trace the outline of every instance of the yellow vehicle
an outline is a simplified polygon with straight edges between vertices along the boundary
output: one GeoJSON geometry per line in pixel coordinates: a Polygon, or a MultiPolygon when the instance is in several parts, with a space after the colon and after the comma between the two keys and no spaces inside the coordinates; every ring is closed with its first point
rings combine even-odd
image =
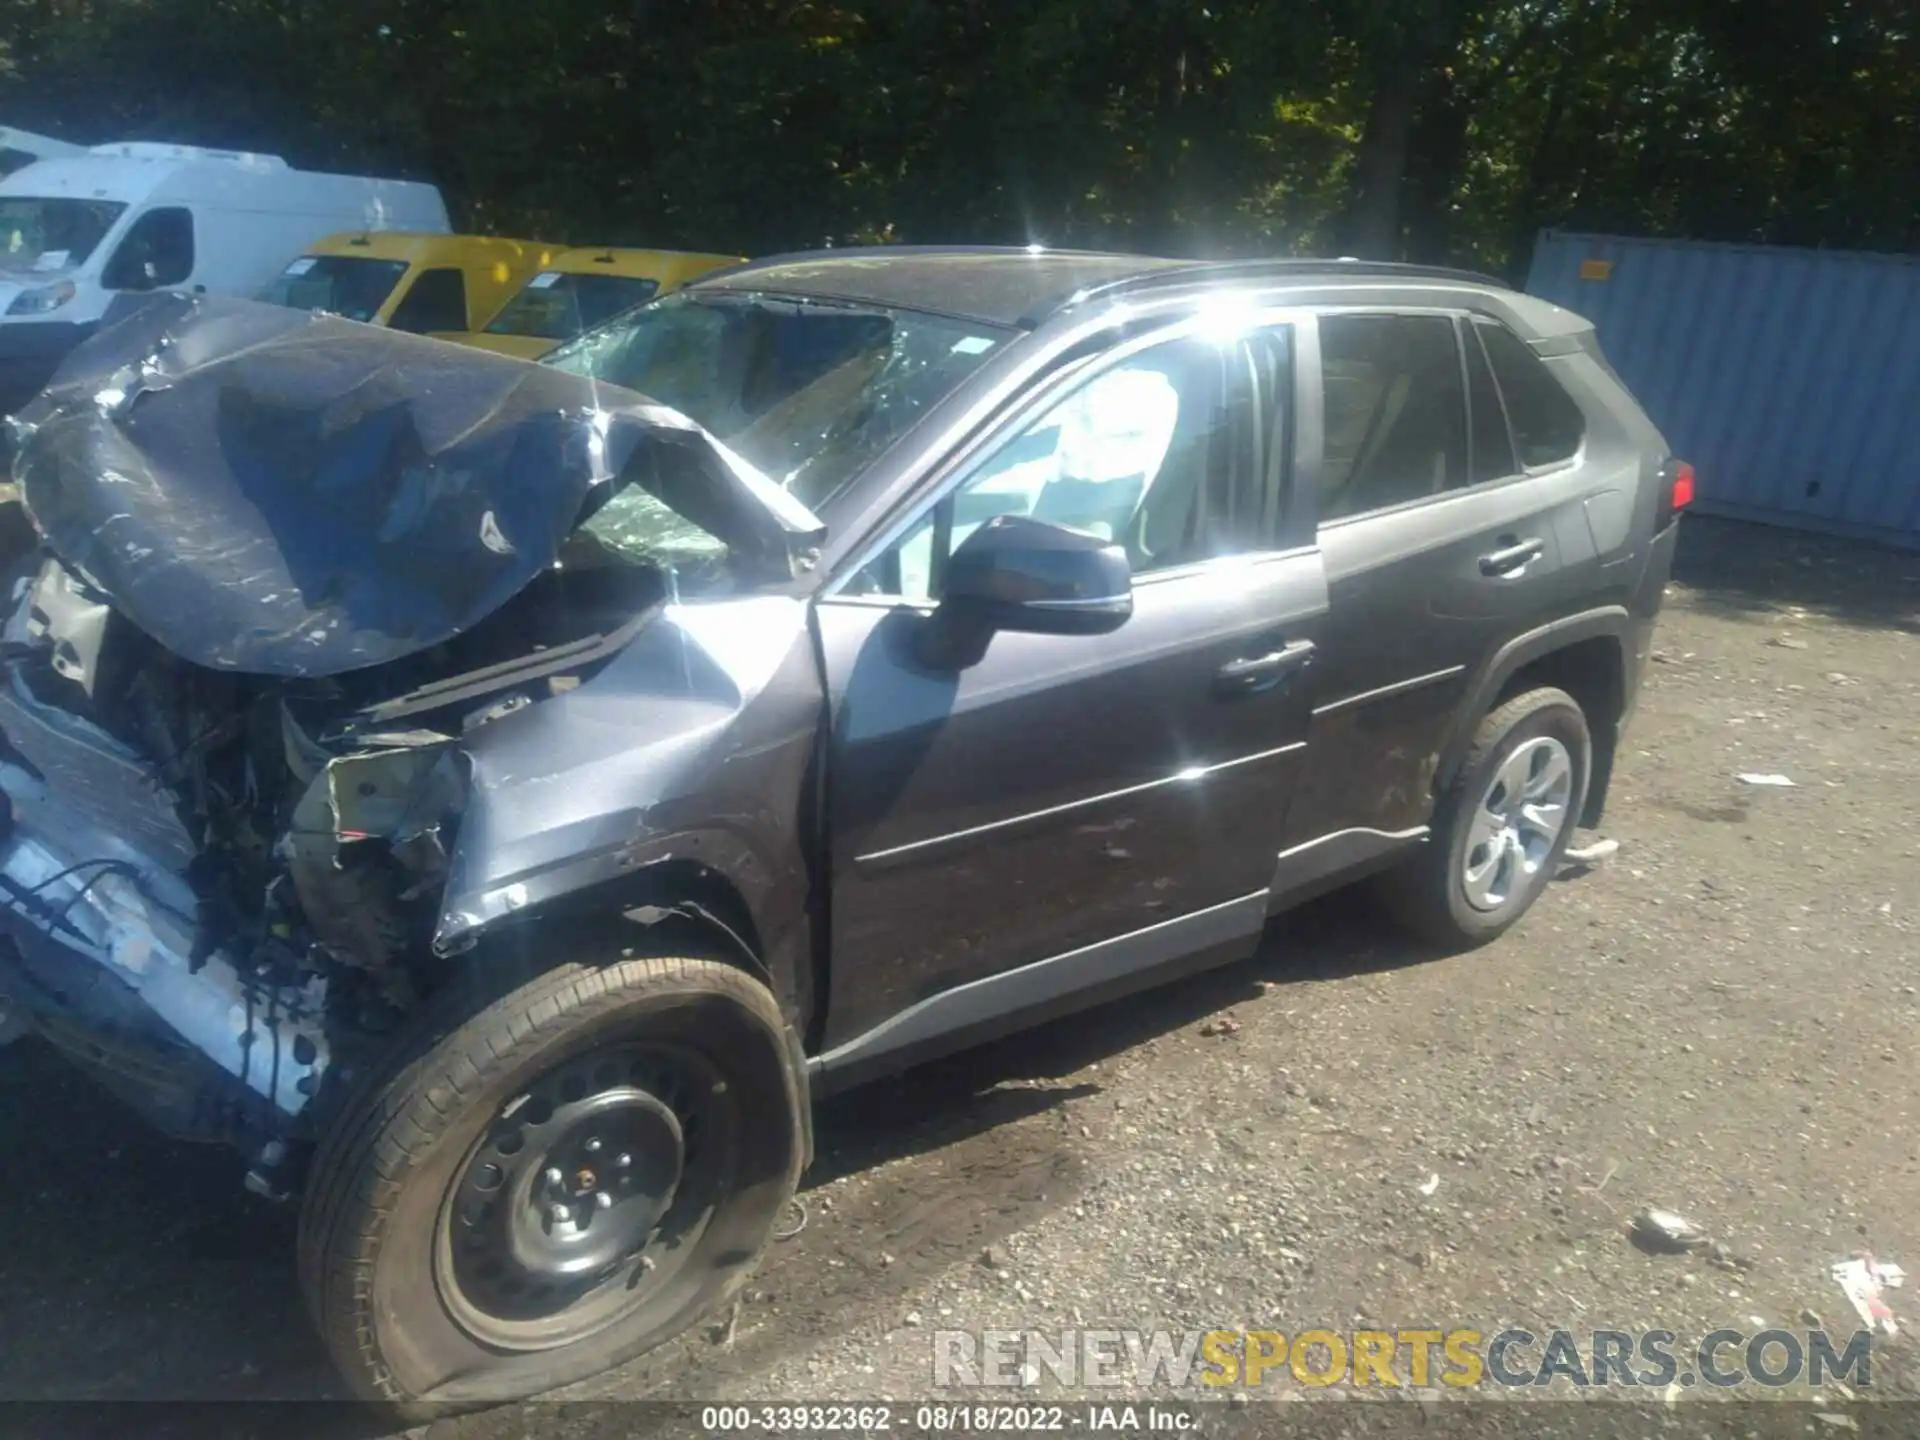
{"type": "Polygon", "coordinates": [[[563,253],[561,247],[543,242],[476,236],[388,231],[328,235],[289,265],[260,298],[296,308],[322,310],[358,321],[450,339],[463,339],[493,314],[528,279],[563,253]]]}
{"type": "Polygon", "coordinates": [[[535,274],[477,333],[453,338],[497,352],[533,359],[621,312],[663,293],[668,293],[717,268],[738,263],[745,257],[670,251],[590,247],[562,251],[535,274]]]}

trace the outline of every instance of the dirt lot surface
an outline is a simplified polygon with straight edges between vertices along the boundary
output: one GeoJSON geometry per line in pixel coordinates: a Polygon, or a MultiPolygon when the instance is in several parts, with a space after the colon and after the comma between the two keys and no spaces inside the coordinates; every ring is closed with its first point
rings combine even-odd
{"type": "MultiPolygon", "coordinates": [[[[1409,945],[1352,896],[1335,896],[1276,923],[1258,959],[982,1049],[826,1106],[802,1233],[776,1247],[737,1315],[576,1392],[587,1397],[791,1400],[929,1396],[935,1329],[1140,1328],[1666,1328],[1694,1338],[1716,1328],[1856,1328],[1828,1265],[1862,1247],[1920,1271],[1920,1069],[1915,1062],[1920,911],[1920,557],[1692,520],[1605,828],[1619,854],[1557,885],[1518,930],[1484,952],[1434,959],[1409,945]],[[1648,1203],[1680,1210],[1725,1247],[1714,1254],[1646,1255],[1623,1228],[1648,1203]],[[1793,788],[1752,786],[1741,773],[1790,776],[1793,788]]],[[[333,1384],[292,1286],[290,1217],[241,1193],[231,1158],[157,1142],[32,1040],[1,1051],[0,1399],[327,1396],[333,1384]]],[[[488,1436],[634,1434],[639,1411],[529,1407],[435,1423],[433,1434],[488,1436]]],[[[1917,1367],[1904,1336],[1875,1350],[1875,1390],[1913,1394],[1917,1367]]],[[[1819,1432],[1868,1409],[1828,1388],[1819,1432]]],[[[1891,1295],[1920,1326],[1920,1287],[1891,1295]]]]}

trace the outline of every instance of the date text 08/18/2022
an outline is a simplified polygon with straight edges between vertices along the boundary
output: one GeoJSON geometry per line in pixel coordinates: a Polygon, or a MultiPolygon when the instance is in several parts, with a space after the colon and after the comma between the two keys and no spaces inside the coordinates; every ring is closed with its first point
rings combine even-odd
{"type": "Polygon", "coordinates": [[[716,1405],[703,1407],[700,1418],[702,1433],[788,1435],[841,1433],[867,1435],[886,1433],[976,1435],[990,1433],[1023,1434],[1083,1431],[1093,1433],[1188,1433],[1199,1427],[1198,1407],[1162,1403],[1058,1404],[926,1403],[911,1405],[845,1404],[716,1405]]]}

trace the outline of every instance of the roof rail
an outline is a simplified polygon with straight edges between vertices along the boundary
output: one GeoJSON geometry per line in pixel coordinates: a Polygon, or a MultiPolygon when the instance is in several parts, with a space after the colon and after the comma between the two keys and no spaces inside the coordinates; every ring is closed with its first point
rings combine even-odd
{"type": "Polygon", "coordinates": [[[190,145],[143,141],[120,141],[88,146],[88,153],[96,156],[140,160],[208,161],[233,164],[256,169],[289,169],[283,157],[262,153],[225,150],[190,145]]]}
{"type": "MultiPolygon", "coordinates": [[[[983,244],[933,244],[886,243],[873,245],[853,245],[774,253],[752,258],[730,267],[726,273],[825,259],[868,258],[903,256],[1020,256],[1115,259],[1138,258],[1122,252],[1033,245],[983,244]]],[[[722,272],[714,271],[700,277],[706,279],[722,272]]]]}
{"type": "MultiPolygon", "coordinates": [[[[1154,269],[1085,288],[1053,311],[1092,300],[1187,284],[1206,279],[1297,279],[1362,277],[1447,280],[1512,290],[1511,284],[1494,276],[1464,269],[1342,257],[1334,259],[1289,257],[1251,260],[1197,261],[1179,266],[1154,269]]],[[[1046,316],[1033,316],[1034,323],[1046,316]]]]}

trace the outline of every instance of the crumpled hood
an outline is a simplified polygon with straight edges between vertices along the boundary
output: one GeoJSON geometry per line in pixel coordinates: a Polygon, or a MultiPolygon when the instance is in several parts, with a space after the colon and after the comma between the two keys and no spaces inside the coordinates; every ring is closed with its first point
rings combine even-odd
{"type": "Polygon", "coordinates": [[[491,614],[554,562],[562,541],[599,502],[635,483],[729,546],[736,562],[758,577],[783,578],[823,531],[810,512],[687,418],[632,392],[494,353],[237,298],[161,295],[75,350],[44,392],[16,417],[14,475],[29,513],[50,548],[151,637],[182,658],[217,670],[318,677],[385,663],[442,642],[491,614]]]}

